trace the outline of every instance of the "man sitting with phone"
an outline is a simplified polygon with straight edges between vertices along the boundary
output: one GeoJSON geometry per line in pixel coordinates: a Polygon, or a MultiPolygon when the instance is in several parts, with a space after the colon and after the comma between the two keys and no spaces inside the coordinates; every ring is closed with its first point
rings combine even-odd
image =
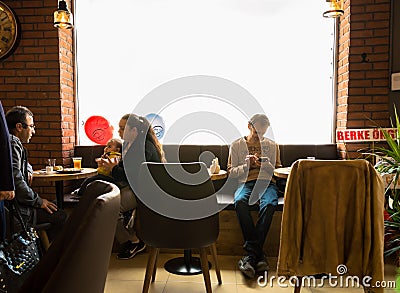
{"type": "Polygon", "coordinates": [[[240,271],[247,277],[254,278],[255,274],[270,269],[263,252],[263,247],[278,201],[278,189],[272,178],[274,168],[281,167],[278,144],[264,136],[270,125],[269,119],[263,114],[255,114],[248,122],[249,135],[236,140],[231,144],[228,161],[228,169],[229,175],[238,179],[239,185],[236,191],[234,200],[235,208],[244,239],[244,248],[247,253],[238,263],[240,271]],[[259,213],[256,225],[254,225],[250,212],[250,206],[257,202],[259,202],[259,213]]]}

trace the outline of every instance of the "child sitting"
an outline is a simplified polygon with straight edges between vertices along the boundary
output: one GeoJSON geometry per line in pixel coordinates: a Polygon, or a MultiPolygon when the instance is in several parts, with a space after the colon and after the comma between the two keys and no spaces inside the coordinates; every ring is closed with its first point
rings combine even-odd
{"type": "MultiPolygon", "coordinates": [[[[121,140],[116,138],[111,138],[107,143],[104,149],[104,152],[101,158],[106,158],[112,159],[114,158],[121,159],[121,156],[122,144],[121,140]]],[[[111,175],[111,171],[107,171],[104,167],[101,166],[97,168],[98,174],[109,176],[111,175]]]]}
{"type": "MultiPolygon", "coordinates": [[[[74,193],[81,197],[84,193],[88,184],[96,180],[102,180],[110,182],[115,183],[113,178],[111,176],[111,172],[100,166],[101,167],[97,167],[98,175],[85,179],[78,190],[74,191],[74,193]]],[[[116,138],[111,138],[107,143],[104,149],[104,152],[101,158],[110,159],[114,159],[118,160],[121,159],[122,141],[116,138]]]]}

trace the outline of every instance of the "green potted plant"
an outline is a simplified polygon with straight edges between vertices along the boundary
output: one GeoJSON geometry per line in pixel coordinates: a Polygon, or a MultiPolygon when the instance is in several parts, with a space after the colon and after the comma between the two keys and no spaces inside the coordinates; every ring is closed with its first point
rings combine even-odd
{"type": "Polygon", "coordinates": [[[400,180],[399,182],[400,174],[400,124],[396,109],[395,107],[395,120],[396,136],[394,139],[386,130],[381,129],[388,147],[376,147],[371,154],[375,156],[380,160],[376,165],[376,169],[382,176],[387,184],[385,192],[385,255],[400,254],[400,180]]]}

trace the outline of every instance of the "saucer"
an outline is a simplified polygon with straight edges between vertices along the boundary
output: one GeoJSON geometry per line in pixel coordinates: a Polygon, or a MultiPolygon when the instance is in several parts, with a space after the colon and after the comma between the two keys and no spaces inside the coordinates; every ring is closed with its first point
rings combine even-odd
{"type": "Polygon", "coordinates": [[[82,169],[74,168],[65,168],[62,170],[54,171],[57,173],[62,174],[66,174],[81,173],[82,171],[82,169]]]}
{"type": "Polygon", "coordinates": [[[50,175],[58,173],[56,171],[46,172],[45,170],[41,170],[37,173],[44,175],[50,175]]]}

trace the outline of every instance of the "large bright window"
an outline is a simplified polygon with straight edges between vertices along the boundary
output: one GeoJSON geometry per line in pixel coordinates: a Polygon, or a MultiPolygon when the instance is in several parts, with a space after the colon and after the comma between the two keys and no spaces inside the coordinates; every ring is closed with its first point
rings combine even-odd
{"type": "Polygon", "coordinates": [[[279,143],[303,144],[330,143],[332,134],[333,108],[332,88],[334,32],[334,20],[322,18],[324,1],[266,0],[115,0],[111,2],[103,0],[76,1],[75,12],[76,20],[79,122],[80,144],[92,144],[86,135],[83,126],[88,117],[95,115],[103,116],[113,125],[117,136],[119,118],[125,113],[136,112],[141,115],[155,113],[163,118],[165,129],[163,143],[183,143],[216,144],[229,143],[238,136],[247,135],[247,115],[262,111],[269,117],[275,140],[279,143]],[[220,97],[216,88],[230,85],[210,82],[210,92],[201,92],[194,86],[191,94],[190,81],[186,82],[185,77],[198,75],[212,77],[216,80],[229,82],[247,91],[255,100],[244,101],[242,94],[220,97]],[[161,94],[169,95],[168,86],[171,81],[175,87],[188,86],[184,96],[160,97],[160,93],[154,94],[155,88],[162,89],[161,94]],[[180,78],[184,83],[173,83],[180,78]],[[224,131],[224,126],[234,130],[224,131]]]}

